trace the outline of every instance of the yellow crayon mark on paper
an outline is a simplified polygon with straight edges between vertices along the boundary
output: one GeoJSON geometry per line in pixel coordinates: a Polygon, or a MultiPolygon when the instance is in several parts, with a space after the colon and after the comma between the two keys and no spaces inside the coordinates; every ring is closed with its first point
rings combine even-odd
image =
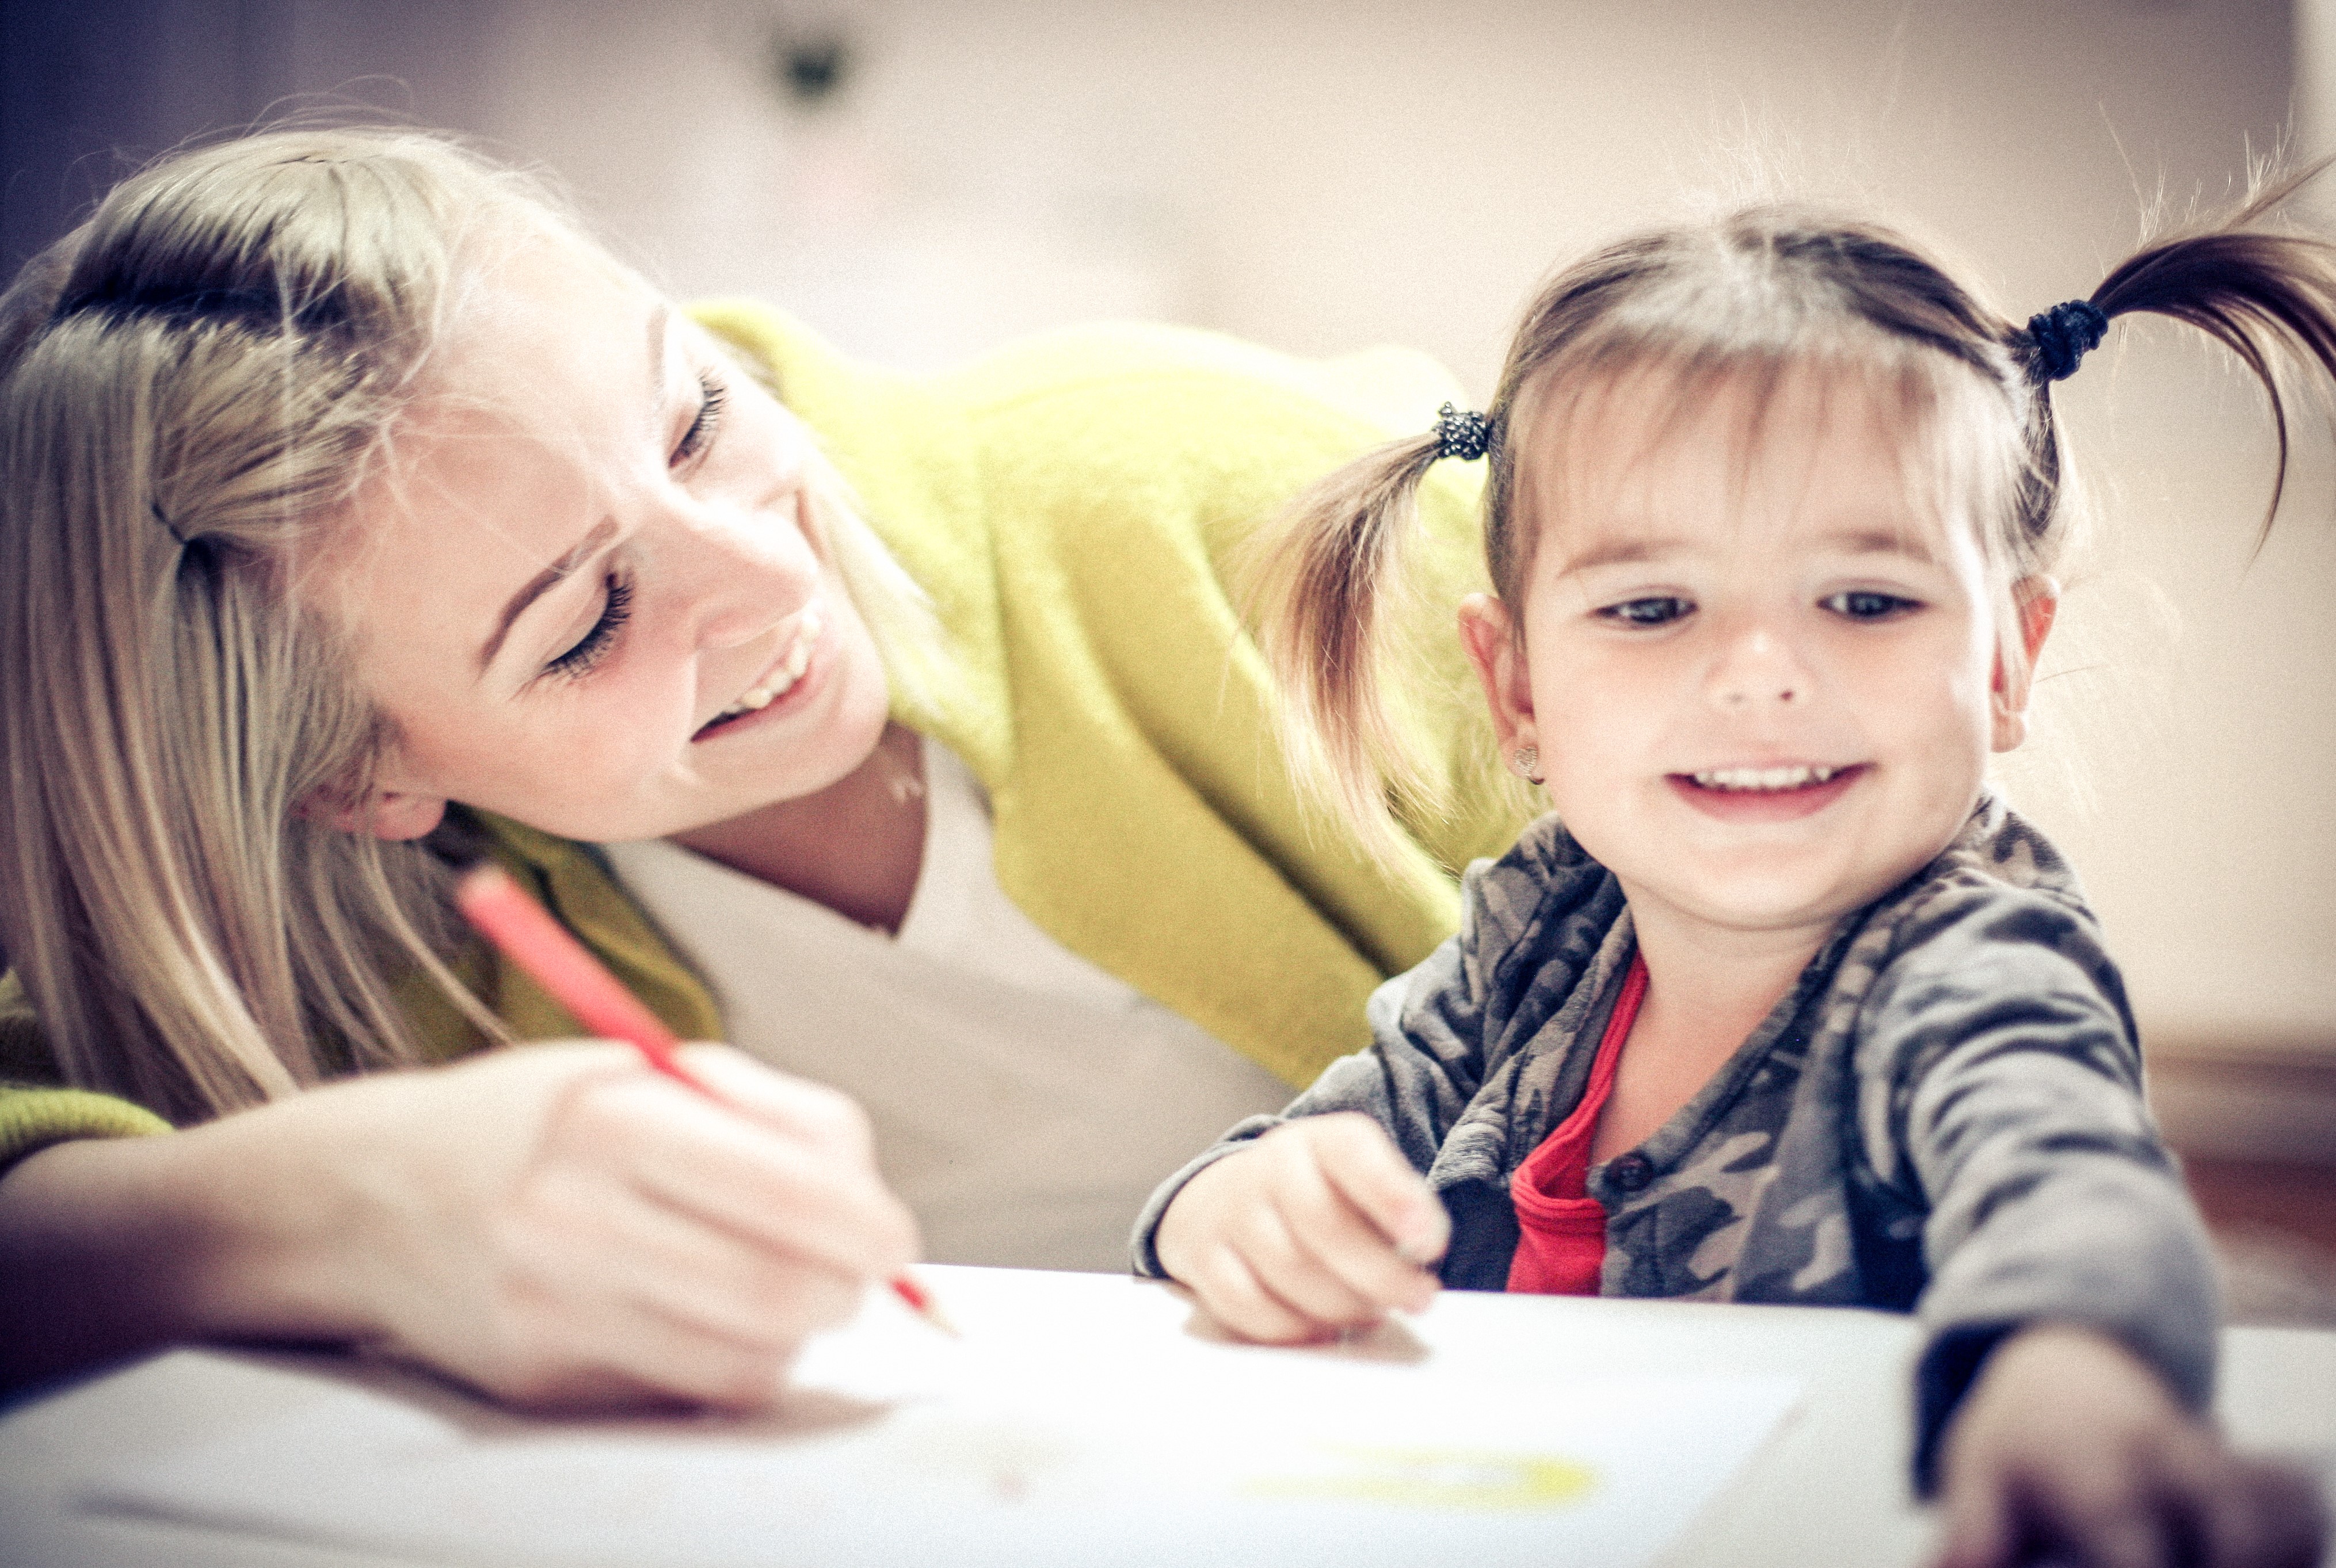
{"type": "Polygon", "coordinates": [[[1250,1479],[1239,1488],[1243,1495],[1279,1501],[1355,1501],[1399,1506],[1480,1511],[1527,1510],[1563,1506],[1578,1501],[1596,1486],[1597,1472],[1584,1462],[1554,1456],[1440,1447],[1391,1448],[1322,1444],[1320,1466],[1250,1479]]]}

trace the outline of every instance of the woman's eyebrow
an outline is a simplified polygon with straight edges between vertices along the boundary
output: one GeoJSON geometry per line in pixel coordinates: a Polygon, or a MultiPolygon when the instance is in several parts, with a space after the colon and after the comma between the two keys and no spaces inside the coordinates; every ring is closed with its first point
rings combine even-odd
{"type": "MultiPolygon", "coordinates": [[[[504,606],[495,628],[482,648],[477,672],[482,677],[499,652],[514,621],[534,600],[569,576],[614,533],[618,525],[613,518],[603,519],[581,541],[521,588],[504,606]]],[[[669,349],[670,305],[661,299],[651,309],[646,321],[650,404],[653,408],[660,402],[669,349]]]]}
{"type": "Polygon", "coordinates": [[[478,671],[482,676],[498,653],[515,620],[535,599],[573,573],[579,566],[609,541],[618,529],[615,518],[605,518],[574,546],[521,587],[504,606],[494,631],[482,649],[478,671]]]}

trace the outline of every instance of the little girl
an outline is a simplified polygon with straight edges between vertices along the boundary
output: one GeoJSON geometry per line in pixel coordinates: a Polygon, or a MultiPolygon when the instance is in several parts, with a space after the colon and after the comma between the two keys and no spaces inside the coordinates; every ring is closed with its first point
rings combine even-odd
{"type": "Polygon", "coordinates": [[[1290,694],[1294,745],[1367,842],[1387,840],[1389,800],[1417,790],[1403,708],[1381,689],[1380,611],[1403,583],[1413,489],[1438,459],[1490,457],[1484,541],[1494,588],[1458,609],[1508,765],[1553,805],[1502,860],[1471,868],[1460,934],[1371,1000],[1372,1048],[1337,1062],[1280,1116],[1244,1121],[1155,1193],[1134,1237],[1138,1270],[1183,1281],[1232,1329],[1265,1340],[1299,1339],[1425,1305],[1436,1287],[1889,1308],[1922,1315],[1915,1473],[1923,1490],[1944,1484],[1950,1560],[1978,1564],[2068,1548],[2088,1561],[2309,1562],[2319,1525],[2294,1483],[2228,1456],[2197,1419],[2212,1386],[2216,1304],[2204,1233],[2143,1103],[2139,1050],[2121,982],[2067,863],[1985,787],[1988,755],[2017,746],[2068,527],[2050,392],[2118,316],[2145,309],[2195,324],[2236,351],[2278,400],[2273,357],[2336,377],[2336,250],[2264,227],[2293,180],[2221,224],[2153,245],[2117,268],[2093,295],[2016,324],[1898,236],[1868,225],[1774,207],[1620,241],[1558,274],[1529,310],[1486,415],[1455,414],[1333,475],[1294,510],[1261,575],[1262,646],[1290,694]]]}

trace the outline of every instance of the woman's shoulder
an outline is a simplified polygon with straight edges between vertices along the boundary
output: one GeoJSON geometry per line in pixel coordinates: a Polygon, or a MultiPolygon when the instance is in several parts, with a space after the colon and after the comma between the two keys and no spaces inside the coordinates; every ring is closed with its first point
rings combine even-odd
{"type": "Polygon", "coordinates": [[[0,1175],[22,1159],[54,1144],[83,1138],[134,1135],[168,1131],[168,1124],[150,1111],[123,1098],[64,1086],[61,1071],[34,1009],[15,973],[0,973],[0,1175]]]}

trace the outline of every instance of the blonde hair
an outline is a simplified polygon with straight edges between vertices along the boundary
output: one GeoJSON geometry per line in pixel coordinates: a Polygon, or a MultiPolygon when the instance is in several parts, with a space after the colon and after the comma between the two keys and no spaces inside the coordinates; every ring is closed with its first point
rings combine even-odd
{"type": "MultiPolygon", "coordinates": [[[[1518,431],[1591,404],[1633,372],[1656,374],[1631,392],[1669,400],[1676,416],[1724,381],[1747,388],[1754,417],[1788,375],[1803,368],[1857,375],[1894,404],[1907,436],[1929,438],[1928,480],[1979,523],[1990,579],[2000,595],[2020,579],[2051,572],[2069,541],[2065,456],[2050,396],[2053,323],[2005,318],[1913,243],[1880,226],[1782,204],[1745,209],[1712,222],[1650,230],[1609,246],[1553,275],[1524,313],[1490,406],[1483,540],[1494,589],[1513,607],[1523,605],[1535,538],[1518,500],[1518,431]]],[[[1282,737],[1300,779],[1375,852],[1386,855],[1396,840],[1390,802],[1419,794],[1424,775],[1387,694],[1388,599],[1405,591],[1418,482],[1440,453],[1433,433],[1384,445],[1327,477],[1299,498],[1254,547],[1248,591],[1261,648],[1284,694],[1282,737]]],[[[2336,246],[2268,227],[2273,212],[2323,164],[2267,186],[2227,217],[2156,240],[2115,268],[2087,301],[2105,319],[2146,311],[2195,325],[2234,352],[2267,391],[2280,439],[2273,511],[2289,466],[2290,418],[2278,372],[2288,365],[2309,370],[2322,394],[2336,377],[2336,246]]],[[[2025,653],[2006,618],[2004,651],[2015,668],[2025,653]]]]}
{"type": "MultiPolygon", "coordinates": [[[[28,265],[0,302],[0,938],[67,1083],[130,1097],[181,1124],[277,1097],[334,1075],[417,1060],[423,1050],[397,992],[418,970],[492,1038],[503,1030],[441,960],[452,945],[441,864],[427,848],[344,831],[303,813],[316,801],[363,802],[393,730],[355,684],[343,637],[289,589],[293,575],[388,464],[399,419],[421,394],[463,278],[464,247],[487,226],[512,222],[589,242],[536,184],[427,132],[336,129],[270,132],[177,155],[122,183],[86,223],[28,265]]],[[[930,627],[922,599],[847,504],[841,481],[824,471],[813,511],[888,656],[930,627]]]]}

